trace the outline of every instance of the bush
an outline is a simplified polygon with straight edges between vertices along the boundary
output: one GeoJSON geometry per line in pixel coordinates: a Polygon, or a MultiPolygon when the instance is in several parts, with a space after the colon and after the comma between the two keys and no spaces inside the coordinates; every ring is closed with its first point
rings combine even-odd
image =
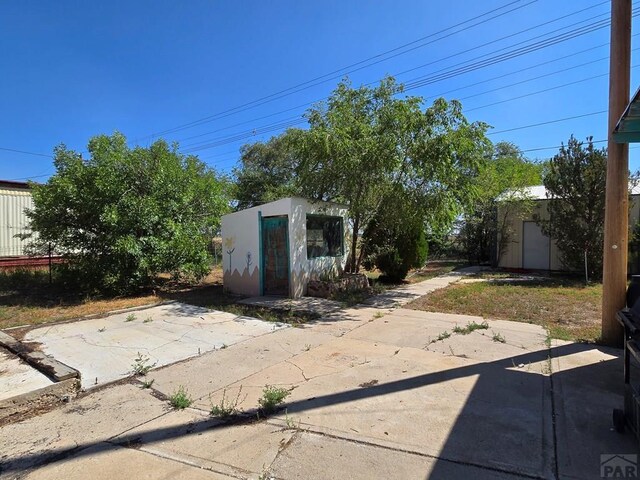
{"type": "Polygon", "coordinates": [[[390,282],[400,282],[405,278],[411,268],[418,268],[426,263],[428,251],[428,243],[422,225],[404,226],[396,228],[383,227],[376,222],[366,231],[369,235],[367,244],[365,266],[375,266],[382,272],[384,279],[390,282]]]}
{"type": "Polygon", "coordinates": [[[68,285],[76,284],[84,292],[127,294],[152,286],[159,273],[170,273],[174,278],[201,279],[209,270],[210,262],[208,248],[212,234],[219,226],[221,216],[228,208],[226,180],[195,157],[178,153],[177,145],[171,146],[160,139],[147,148],[128,148],[125,137],[117,133],[112,136],[98,136],[91,139],[88,147],[89,159],[61,145],[55,149],[55,173],[46,184],[34,185],[32,190],[34,207],[26,213],[35,236],[30,237],[31,252],[46,251],[51,245],[56,253],[65,256],[66,262],[60,269],[60,275],[68,285]]]}

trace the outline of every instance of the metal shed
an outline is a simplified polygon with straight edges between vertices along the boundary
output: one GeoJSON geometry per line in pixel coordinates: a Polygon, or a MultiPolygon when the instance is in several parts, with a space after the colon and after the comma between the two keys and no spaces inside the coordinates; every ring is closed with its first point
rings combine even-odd
{"type": "Polygon", "coordinates": [[[25,214],[25,210],[33,207],[33,201],[30,188],[29,183],[0,180],[0,258],[7,257],[16,257],[25,255],[25,241],[15,236],[28,232],[28,219],[25,214]]]}

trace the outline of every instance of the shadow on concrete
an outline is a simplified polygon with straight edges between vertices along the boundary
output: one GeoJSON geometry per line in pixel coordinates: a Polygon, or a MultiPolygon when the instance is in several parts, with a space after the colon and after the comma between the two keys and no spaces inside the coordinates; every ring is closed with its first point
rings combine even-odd
{"type": "MultiPolygon", "coordinates": [[[[344,405],[347,409],[349,403],[361,399],[377,397],[470,376],[478,377],[439,454],[429,478],[444,478],[451,461],[478,466],[496,472],[525,475],[531,478],[554,478],[566,474],[581,478],[599,478],[600,453],[630,453],[632,447],[637,445],[630,434],[620,435],[610,430],[611,409],[622,405],[622,363],[617,350],[604,350],[608,354],[618,354],[617,358],[559,371],[549,377],[515,368],[514,365],[550,361],[602,348],[593,345],[569,344],[492,362],[473,364],[362,388],[348,390],[287,403],[289,415],[331,405],[344,405]],[[500,390],[496,384],[507,383],[514,393],[531,381],[542,382],[538,399],[543,405],[528,412],[525,407],[514,404],[498,418],[484,425],[485,418],[478,416],[478,410],[500,390]],[[522,424],[545,430],[513,439],[510,431],[510,425],[516,421],[522,434],[522,424]],[[549,420],[536,418],[541,413],[549,420]],[[542,450],[543,458],[536,458],[542,450]],[[531,445],[532,441],[543,443],[531,445]]],[[[151,430],[141,434],[125,433],[110,442],[115,445],[136,448],[212,429],[231,428],[236,423],[224,423],[210,418],[187,425],[151,430]]],[[[54,450],[7,459],[0,469],[0,474],[7,475],[70,456],[78,457],[94,455],[97,449],[110,448],[101,441],[80,443],[72,450],[54,450]]],[[[239,420],[243,422],[256,421],[254,417],[239,420]]]]}

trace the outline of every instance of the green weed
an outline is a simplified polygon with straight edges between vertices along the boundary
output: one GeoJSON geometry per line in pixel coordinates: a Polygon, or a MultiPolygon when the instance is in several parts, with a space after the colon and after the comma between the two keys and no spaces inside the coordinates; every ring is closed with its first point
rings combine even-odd
{"type": "Polygon", "coordinates": [[[457,325],[453,328],[453,332],[457,334],[467,335],[471,333],[476,330],[484,330],[489,328],[488,322],[484,321],[479,324],[474,321],[468,323],[465,327],[461,327],[457,325]]]}
{"type": "Polygon", "coordinates": [[[239,400],[242,390],[242,385],[239,389],[235,399],[229,402],[226,398],[226,388],[223,392],[222,400],[217,404],[212,404],[210,412],[211,416],[222,418],[228,418],[238,413],[237,405],[241,402],[239,400]]]}
{"type": "Polygon", "coordinates": [[[504,336],[498,332],[498,333],[492,331],[492,339],[494,342],[505,343],[506,343],[506,340],[504,336]]]}
{"type": "Polygon", "coordinates": [[[261,410],[265,413],[271,413],[275,410],[277,406],[284,402],[285,398],[290,395],[291,392],[287,389],[268,385],[263,389],[263,395],[258,400],[261,410]]]}
{"type": "Polygon", "coordinates": [[[135,375],[145,375],[158,363],[156,362],[150,365],[150,357],[142,354],[139,351],[138,354],[134,361],[132,365],[132,370],[135,375]]]}
{"type": "Polygon", "coordinates": [[[179,386],[179,388],[170,396],[169,401],[171,405],[174,409],[184,409],[190,406],[194,402],[190,396],[187,391],[183,386],[179,386]]]}

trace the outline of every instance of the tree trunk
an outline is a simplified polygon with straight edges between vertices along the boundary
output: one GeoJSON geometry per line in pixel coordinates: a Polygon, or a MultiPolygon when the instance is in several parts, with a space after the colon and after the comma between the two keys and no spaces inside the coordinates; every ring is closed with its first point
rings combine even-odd
{"type": "Polygon", "coordinates": [[[351,273],[356,273],[356,264],[357,266],[356,254],[358,235],[360,219],[359,217],[354,218],[354,223],[352,237],[352,242],[350,256],[350,264],[349,269],[351,273]]]}

